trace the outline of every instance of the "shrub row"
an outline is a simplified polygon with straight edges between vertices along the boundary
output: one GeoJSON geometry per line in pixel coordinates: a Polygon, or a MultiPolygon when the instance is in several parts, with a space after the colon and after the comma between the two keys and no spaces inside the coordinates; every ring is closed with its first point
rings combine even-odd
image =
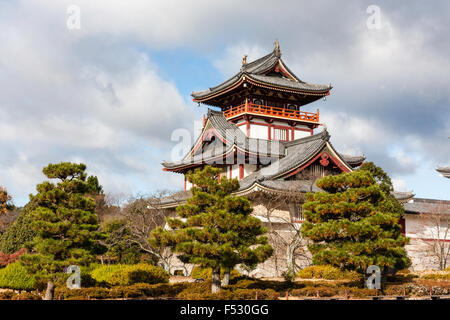
{"type": "Polygon", "coordinates": [[[359,280],[363,277],[355,271],[343,271],[338,268],[328,265],[316,265],[314,266],[310,266],[303,269],[298,272],[297,276],[303,279],[316,279],[337,280],[359,280]]]}
{"type": "Polygon", "coordinates": [[[436,273],[426,274],[420,277],[423,279],[444,280],[450,280],[450,272],[446,272],[444,273],[436,273]]]}
{"type": "MultiPolygon", "coordinates": [[[[204,268],[197,266],[193,268],[191,273],[191,277],[195,279],[204,279],[206,280],[211,279],[212,275],[212,269],[210,268],[204,268]]],[[[230,273],[230,280],[232,280],[236,278],[241,276],[241,275],[237,270],[233,269],[230,273]]],[[[224,274],[223,270],[221,270],[221,278],[223,278],[223,274],[224,274]]]]}
{"type": "Polygon", "coordinates": [[[256,300],[254,299],[263,300],[276,300],[279,298],[279,294],[275,291],[271,289],[262,290],[258,289],[237,289],[232,291],[227,289],[223,289],[218,293],[214,294],[210,293],[198,293],[182,292],[176,297],[184,300],[256,300]]]}
{"type": "Polygon", "coordinates": [[[55,291],[55,299],[85,300],[86,299],[110,299],[133,298],[164,298],[175,297],[186,288],[190,284],[184,283],[169,284],[163,283],[151,285],[152,284],[139,283],[129,286],[119,286],[112,288],[96,287],[76,289],[69,289],[65,287],[58,287],[55,291]]]}
{"type": "Polygon", "coordinates": [[[116,285],[127,286],[139,283],[155,284],[158,283],[167,283],[169,280],[169,274],[162,268],[147,264],[141,263],[142,264],[130,265],[120,265],[122,264],[101,266],[93,270],[90,274],[95,281],[100,284],[105,284],[111,286],[118,286],[116,285]]]}
{"type": "Polygon", "coordinates": [[[41,300],[41,298],[38,294],[34,293],[26,292],[22,292],[18,293],[11,290],[8,291],[0,292],[0,300],[41,300]]]}

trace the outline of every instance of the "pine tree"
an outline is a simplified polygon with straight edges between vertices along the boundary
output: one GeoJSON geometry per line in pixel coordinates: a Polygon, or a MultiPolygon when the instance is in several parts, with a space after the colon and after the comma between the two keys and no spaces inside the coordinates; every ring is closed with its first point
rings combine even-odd
{"type": "Polygon", "coordinates": [[[369,265],[378,265],[382,271],[386,272],[389,268],[402,269],[407,267],[411,264],[404,247],[408,240],[401,233],[401,227],[399,223],[402,213],[385,193],[369,171],[362,170],[333,176],[327,176],[317,181],[317,186],[327,192],[307,193],[307,200],[303,206],[304,210],[305,221],[302,226],[302,234],[315,242],[308,247],[313,256],[313,264],[329,264],[344,269],[355,270],[361,273],[365,272],[369,265]]]}
{"type": "Polygon", "coordinates": [[[94,252],[97,247],[97,240],[101,235],[96,231],[99,227],[97,217],[94,212],[96,202],[88,196],[92,191],[86,179],[85,165],[65,162],[57,164],[50,164],[42,170],[49,179],[59,179],[57,183],[47,181],[37,185],[37,195],[30,195],[30,202],[34,208],[29,214],[32,229],[38,234],[28,245],[29,253],[20,257],[21,262],[29,271],[40,279],[47,281],[47,292],[46,297],[51,299],[54,283],[64,271],[64,268],[70,265],[86,265],[95,260],[94,252]]]}
{"type": "Polygon", "coordinates": [[[183,262],[197,265],[207,268],[212,268],[212,282],[211,289],[213,293],[220,291],[220,269],[228,272],[239,264],[253,266],[264,261],[271,256],[273,249],[268,243],[267,238],[263,234],[267,231],[261,225],[261,221],[251,215],[252,208],[248,199],[244,197],[232,196],[231,194],[239,189],[239,182],[235,179],[219,178],[220,169],[207,166],[202,170],[198,169],[186,175],[188,180],[195,186],[191,188],[192,197],[187,200],[186,204],[178,206],[176,210],[180,218],[167,218],[167,223],[172,230],[170,231],[160,228],[153,230],[150,242],[156,245],[164,244],[171,247],[174,251],[179,254],[178,258],[183,262]]]}

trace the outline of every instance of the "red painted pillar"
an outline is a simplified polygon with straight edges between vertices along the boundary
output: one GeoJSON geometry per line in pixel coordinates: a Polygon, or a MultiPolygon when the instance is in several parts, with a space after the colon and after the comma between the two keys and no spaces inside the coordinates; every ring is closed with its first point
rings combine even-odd
{"type": "Polygon", "coordinates": [[[240,180],[244,178],[244,164],[239,164],[239,178],[240,180]]]}
{"type": "Polygon", "coordinates": [[[268,124],[268,140],[271,140],[271,132],[272,126],[270,122],[268,124]]]}
{"type": "Polygon", "coordinates": [[[246,125],[246,131],[247,137],[250,137],[250,123],[248,119],[247,118],[246,125]]]}
{"type": "Polygon", "coordinates": [[[294,126],[291,126],[291,140],[294,140],[294,126]]]}

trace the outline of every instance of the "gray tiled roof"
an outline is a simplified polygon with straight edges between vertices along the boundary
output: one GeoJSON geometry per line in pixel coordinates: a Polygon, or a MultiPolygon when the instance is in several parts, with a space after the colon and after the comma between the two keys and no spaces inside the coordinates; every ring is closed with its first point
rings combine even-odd
{"type": "Polygon", "coordinates": [[[439,167],[435,170],[437,171],[445,177],[448,178],[450,178],[450,167],[439,167]]]}
{"type": "Polygon", "coordinates": [[[353,156],[340,153],[339,154],[347,163],[353,167],[358,165],[360,164],[366,159],[365,156],[353,156]]]}
{"type": "Polygon", "coordinates": [[[404,204],[405,213],[412,214],[450,214],[450,201],[446,200],[422,199],[424,198],[415,198],[411,201],[404,204]]]}
{"type": "MultiPolygon", "coordinates": [[[[311,181],[303,180],[264,180],[257,183],[264,187],[274,190],[284,191],[297,192],[317,192],[322,190],[317,187],[315,183],[311,185],[311,181]]],[[[241,185],[241,189],[245,189],[242,187],[241,185]]]]}
{"type": "Polygon", "coordinates": [[[414,194],[411,192],[407,192],[391,191],[391,195],[393,195],[398,201],[403,202],[410,199],[414,197],[414,194]]]}
{"type": "Polygon", "coordinates": [[[181,161],[171,162],[166,161],[161,164],[167,168],[174,168],[190,164],[195,164],[209,161],[215,158],[222,158],[221,156],[226,154],[232,150],[235,146],[242,150],[262,157],[277,158],[285,155],[285,148],[284,144],[276,140],[272,140],[248,138],[237,126],[226,119],[222,112],[209,109],[208,111],[207,120],[220,137],[227,141],[226,145],[220,140],[215,140],[194,154],[188,153],[181,161]]]}
{"type": "Polygon", "coordinates": [[[248,76],[251,79],[271,85],[274,85],[297,90],[324,92],[330,90],[332,87],[328,85],[313,84],[302,81],[291,71],[287,67],[282,60],[279,53],[275,50],[269,54],[250,63],[243,65],[240,71],[232,77],[224,82],[214,87],[202,91],[192,92],[192,96],[196,99],[200,99],[230,86],[236,82],[244,75],[248,76]],[[265,74],[279,62],[284,66],[294,79],[289,79],[281,76],[270,76],[265,74]]]}

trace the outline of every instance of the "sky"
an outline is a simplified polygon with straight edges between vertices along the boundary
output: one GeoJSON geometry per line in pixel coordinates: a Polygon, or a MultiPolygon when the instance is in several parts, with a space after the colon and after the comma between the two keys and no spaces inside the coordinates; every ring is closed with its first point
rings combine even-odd
{"type": "Polygon", "coordinates": [[[450,39],[450,1],[422,1],[220,1],[70,0],[0,0],[0,184],[8,190],[16,205],[24,205],[38,183],[45,179],[41,169],[49,163],[68,161],[85,163],[89,174],[97,175],[107,194],[148,194],[163,189],[177,190],[183,188],[183,178],[179,174],[162,172],[161,161],[173,159],[178,129],[190,132],[194,140],[194,123],[200,121],[207,108],[193,103],[189,93],[217,85],[238,71],[245,53],[249,62],[272,51],[274,40],[279,40],[284,62],[303,81],[334,86],[330,96],[305,107],[306,111],[320,109],[321,122],[326,124],[334,147],[343,153],[361,154],[387,171],[398,191],[411,191],[418,197],[450,200],[450,182],[435,171],[437,166],[450,166],[450,39]]]}

